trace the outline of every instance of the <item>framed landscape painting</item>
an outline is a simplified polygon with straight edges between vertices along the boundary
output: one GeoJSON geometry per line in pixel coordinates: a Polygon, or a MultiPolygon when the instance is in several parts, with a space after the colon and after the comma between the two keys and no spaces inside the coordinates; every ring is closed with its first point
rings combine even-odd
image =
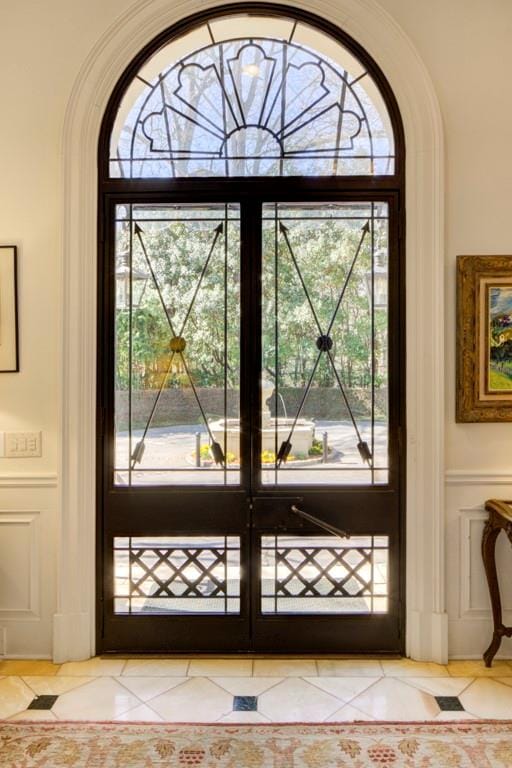
{"type": "Polygon", "coordinates": [[[457,260],[457,380],[456,417],[458,422],[489,422],[512,421],[512,256],[459,256],[457,260]]]}
{"type": "Polygon", "coordinates": [[[18,327],[17,294],[17,252],[15,246],[0,246],[0,373],[9,372],[15,372],[19,370],[18,351],[18,327]]]}

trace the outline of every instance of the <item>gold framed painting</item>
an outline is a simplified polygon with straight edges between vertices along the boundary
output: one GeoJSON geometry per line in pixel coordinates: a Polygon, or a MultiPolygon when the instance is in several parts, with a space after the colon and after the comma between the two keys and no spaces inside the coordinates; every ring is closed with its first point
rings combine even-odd
{"type": "Polygon", "coordinates": [[[457,370],[456,421],[461,422],[491,422],[512,421],[512,256],[457,256],[457,370]]]}
{"type": "Polygon", "coordinates": [[[0,246],[0,373],[15,372],[19,371],[18,338],[17,278],[17,251],[16,246],[0,246]]]}

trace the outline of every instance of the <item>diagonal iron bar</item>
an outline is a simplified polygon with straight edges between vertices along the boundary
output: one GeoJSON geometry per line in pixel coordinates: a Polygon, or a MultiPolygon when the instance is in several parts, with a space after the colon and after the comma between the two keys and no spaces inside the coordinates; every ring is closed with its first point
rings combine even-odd
{"type": "Polygon", "coordinates": [[[355,254],[348,272],[345,278],[344,284],[327,331],[328,336],[333,326],[338,312],[345,294],[346,290],[364,241],[365,237],[370,232],[369,219],[361,229],[362,234],[355,254]]]}
{"type": "MultiPolygon", "coordinates": [[[[223,232],[224,227],[222,221],[215,229],[214,238],[190,303],[178,334],[176,334],[171,317],[167,308],[155,273],[144,242],[142,238],[143,230],[136,222],[134,229],[149,269],[170,329],[174,337],[181,337],[184,331],[205,274],[219,237],[223,232]]],[[[132,468],[141,461],[145,447],[145,440],[170,373],[172,365],[176,352],[172,351],[168,366],[163,378],[154,402],[141,438],[137,443],[131,457],[132,468]]],[[[203,408],[182,351],[178,351],[191,385],[195,398],[203,419],[215,454],[216,442],[210,428],[203,408]]],[[[216,463],[224,463],[224,456],[221,461],[216,463]]],[[[218,452],[215,458],[220,458],[218,452]]]]}
{"type": "Polygon", "coordinates": [[[144,454],[145,446],[145,440],[155,412],[161,397],[171,370],[172,364],[176,353],[172,352],[167,369],[162,379],[160,386],[153,404],[146,424],[141,438],[136,444],[131,456],[131,469],[133,470],[136,463],[140,463],[144,454]]]}
{"type": "MultiPolygon", "coordinates": [[[[362,458],[370,464],[372,459],[368,446],[363,440],[349,404],[345,391],[337,370],[329,347],[321,347],[308,381],[288,436],[281,446],[276,461],[279,469],[283,461],[285,461],[291,449],[291,439],[304,405],[306,399],[312,386],[313,380],[323,352],[326,351],[334,372],[340,390],[358,439],[358,449],[362,458]]],[[[348,272],[345,278],[343,286],[326,333],[323,334],[322,328],[310,297],[288,237],[288,229],[281,221],[279,226],[286,243],[319,332],[322,339],[328,339],[333,326],[366,236],[370,231],[369,219],[362,228],[360,240],[348,272]]]]}
{"type": "Polygon", "coordinates": [[[288,235],[289,229],[280,220],[279,225],[279,229],[284,238],[295,268],[303,289],[314,319],[321,335],[322,335],[322,332],[320,323],[306,286],[304,280],[289,239],[288,235]]]}
{"type": "Polygon", "coordinates": [[[224,232],[224,225],[222,221],[214,230],[215,234],[211,247],[201,273],[195,290],[187,311],[180,330],[179,336],[182,336],[183,333],[191,312],[205,274],[208,267],[219,236],[224,232]]]}
{"type": "Polygon", "coordinates": [[[145,244],[142,238],[144,232],[137,222],[134,226],[135,235],[138,239],[151,275],[154,285],[156,289],[163,309],[168,321],[173,336],[176,336],[174,329],[173,324],[160,289],[160,287],[150,259],[149,258],[145,244]]]}

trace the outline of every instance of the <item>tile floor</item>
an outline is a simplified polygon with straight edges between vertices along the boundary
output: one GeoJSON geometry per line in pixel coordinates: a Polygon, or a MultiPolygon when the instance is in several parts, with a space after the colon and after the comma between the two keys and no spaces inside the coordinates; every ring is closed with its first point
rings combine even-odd
{"type": "Polygon", "coordinates": [[[88,661],[55,665],[47,661],[0,661],[0,719],[23,720],[93,720],[197,722],[328,722],[362,720],[442,720],[496,718],[512,719],[512,662],[496,661],[490,671],[479,661],[454,661],[445,666],[408,660],[264,659],[123,659],[95,658],[88,661]]]}

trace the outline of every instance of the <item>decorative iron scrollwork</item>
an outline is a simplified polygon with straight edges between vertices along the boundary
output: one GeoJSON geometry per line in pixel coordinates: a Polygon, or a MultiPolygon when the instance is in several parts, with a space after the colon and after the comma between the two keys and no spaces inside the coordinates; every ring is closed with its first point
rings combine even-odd
{"type": "Polygon", "coordinates": [[[111,167],[124,177],[186,176],[313,175],[391,173],[393,165],[393,140],[387,127],[387,119],[365,90],[366,71],[355,77],[334,62],[297,43],[268,37],[257,39],[237,39],[214,43],[172,63],[151,81],[129,111],[111,159],[111,167]]]}

